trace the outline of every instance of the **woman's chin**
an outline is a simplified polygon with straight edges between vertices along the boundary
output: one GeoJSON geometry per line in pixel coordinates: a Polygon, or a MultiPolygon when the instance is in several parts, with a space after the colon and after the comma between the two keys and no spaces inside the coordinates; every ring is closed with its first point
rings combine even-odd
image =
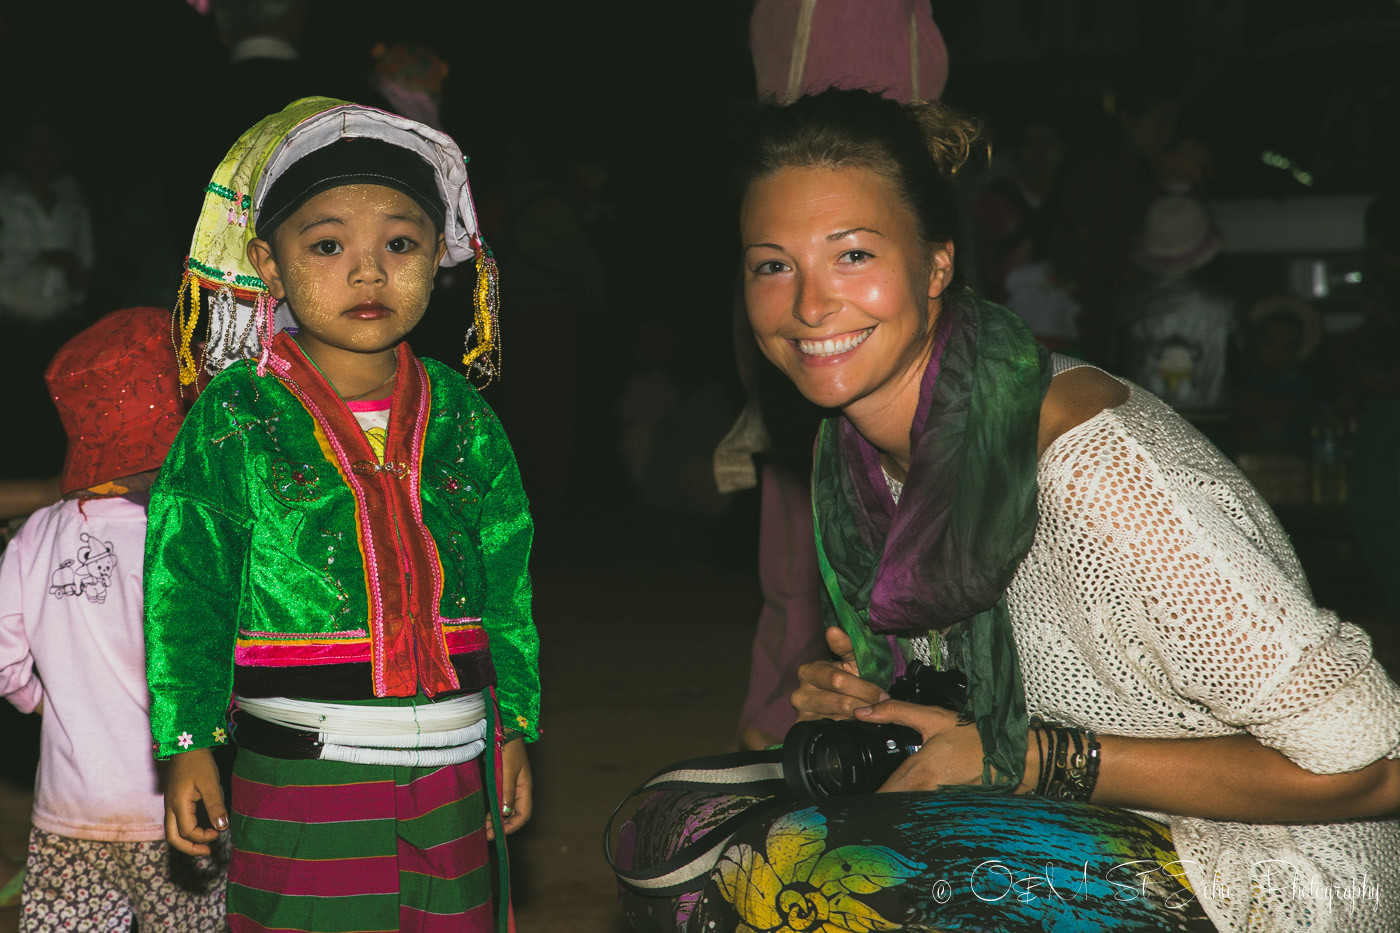
{"type": "Polygon", "coordinates": [[[857,393],[845,385],[835,384],[829,379],[813,378],[811,373],[802,373],[792,380],[800,394],[810,402],[822,408],[841,409],[857,397],[857,393]]]}

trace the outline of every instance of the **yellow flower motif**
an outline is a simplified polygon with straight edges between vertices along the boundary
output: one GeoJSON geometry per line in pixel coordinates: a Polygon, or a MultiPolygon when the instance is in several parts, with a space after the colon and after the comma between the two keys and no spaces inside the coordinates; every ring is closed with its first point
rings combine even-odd
{"type": "Polygon", "coordinates": [[[849,845],[825,852],[826,820],[814,807],[783,816],[772,825],[766,838],[767,856],[744,844],[729,848],[718,864],[720,891],[744,920],[735,933],[869,933],[902,929],[851,895],[874,893],[916,876],[927,865],[907,859],[885,846],[849,845]]]}
{"type": "Polygon", "coordinates": [[[529,721],[523,715],[517,714],[516,720],[519,726],[523,729],[528,730],[529,726],[529,721]]]}
{"type": "Polygon", "coordinates": [[[220,744],[224,744],[227,738],[225,730],[221,727],[217,727],[213,730],[212,735],[216,742],[220,744]]]}

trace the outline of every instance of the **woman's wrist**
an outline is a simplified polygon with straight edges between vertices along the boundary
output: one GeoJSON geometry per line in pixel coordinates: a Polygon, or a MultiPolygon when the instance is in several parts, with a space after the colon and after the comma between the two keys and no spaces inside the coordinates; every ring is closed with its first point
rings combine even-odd
{"type": "Polygon", "coordinates": [[[1032,719],[1028,732],[1027,767],[1018,792],[1080,802],[1090,802],[1097,784],[1101,759],[1101,747],[1094,732],[1090,730],[1032,719]]]}

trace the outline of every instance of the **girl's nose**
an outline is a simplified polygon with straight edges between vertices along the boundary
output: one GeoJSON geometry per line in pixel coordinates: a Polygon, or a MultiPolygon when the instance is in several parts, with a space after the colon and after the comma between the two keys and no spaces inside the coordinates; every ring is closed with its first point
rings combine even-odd
{"type": "Polygon", "coordinates": [[[358,260],[352,268],[350,275],[350,284],[354,285],[367,284],[385,284],[386,276],[383,266],[380,262],[377,251],[370,250],[362,253],[358,260]]]}

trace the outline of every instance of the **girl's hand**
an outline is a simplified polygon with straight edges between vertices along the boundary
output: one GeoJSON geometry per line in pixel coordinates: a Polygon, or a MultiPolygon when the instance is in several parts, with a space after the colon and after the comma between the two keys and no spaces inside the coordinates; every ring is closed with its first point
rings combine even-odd
{"type": "Polygon", "coordinates": [[[176,850],[191,856],[206,856],[212,853],[211,844],[229,825],[217,766],[209,749],[194,749],[174,756],[167,765],[165,797],[165,819],[166,841],[176,850]],[[196,805],[202,802],[214,828],[200,827],[196,814],[196,805]]]}
{"type": "Polygon", "coordinates": [[[836,626],[826,629],[827,644],[838,660],[810,662],[799,667],[799,688],[791,695],[790,702],[797,711],[799,721],[823,718],[842,719],[852,718],[855,710],[890,699],[882,687],[860,678],[851,640],[848,635],[836,626]]]}
{"type": "MultiPolygon", "coordinates": [[[[516,832],[529,820],[532,813],[532,778],[524,739],[516,739],[505,744],[502,750],[503,767],[499,798],[503,804],[502,823],[506,836],[516,832]],[[505,807],[510,807],[510,813],[506,815],[505,807]]],[[[486,825],[487,839],[495,839],[494,823],[489,818],[486,825]]]]}
{"type": "Polygon", "coordinates": [[[875,705],[857,710],[854,718],[871,723],[893,723],[914,728],[923,736],[924,743],[921,749],[901,764],[881,788],[879,792],[912,791],[931,791],[947,785],[975,785],[981,783],[983,768],[983,751],[979,734],[974,724],[959,724],[957,713],[942,708],[893,700],[888,700],[875,705]]]}

